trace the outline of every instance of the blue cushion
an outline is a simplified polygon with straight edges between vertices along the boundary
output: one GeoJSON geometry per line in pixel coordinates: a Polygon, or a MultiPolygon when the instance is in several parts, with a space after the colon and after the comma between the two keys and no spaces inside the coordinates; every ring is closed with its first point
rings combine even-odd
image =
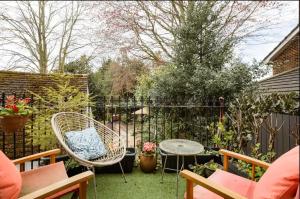
{"type": "Polygon", "coordinates": [[[67,132],[65,133],[66,141],[66,142],[72,151],[81,158],[86,160],[90,160],[99,158],[99,157],[104,155],[108,152],[107,151],[102,141],[95,128],[91,127],[92,128],[88,128],[81,131],[73,131],[67,132]]]}

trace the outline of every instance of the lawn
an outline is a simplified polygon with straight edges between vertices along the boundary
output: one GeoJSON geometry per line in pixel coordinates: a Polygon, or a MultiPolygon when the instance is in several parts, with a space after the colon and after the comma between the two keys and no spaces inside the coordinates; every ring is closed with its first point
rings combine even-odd
{"type": "MultiPolygon", "coordinates": [[[[159,170],[154,173],[147,174],[142,172],[138,168],[134,168],[132,173],[125,174],[128,182],[124,183],[123,179],[121,174],[96,174],[97,186],[97,198],[106,199],[171,199],[176,198],[176,173],[166,173],[164,177],[164,181],[165,182],[161,183],[161,174],[159,170]]],[[[180,176],[179,185],[179,198],[183,198],[184,191],[185,187],[185,182],[180,176]]],[[[91,180],[88,189],[88,198],[93,198],[93,185],[91,180]]]]}

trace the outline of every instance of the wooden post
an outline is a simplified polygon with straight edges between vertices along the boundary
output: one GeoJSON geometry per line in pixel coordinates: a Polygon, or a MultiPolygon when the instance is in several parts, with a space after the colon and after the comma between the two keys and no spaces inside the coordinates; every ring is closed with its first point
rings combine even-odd
{"type": "Polygon", "coordinates": [[[56,155],[50,155],[50,164],[54,164],[56,161],[56,155]]]}
{"type": "Polygon", "coordinates": [[[21,163],[20,166],[20,172],[24,172],[25,170],[25,163],[21,163]]]}
{"type": "Polygon", "coordinates": [[[224,155],[224,163],[223,168],[224,166],[224,171],[228,171],[228,157],[225,153],[224,155]]]}
{"type": "Polygon", "coordinates": [[[185,181],[187,182],[186,185],[186,192],[187,196],[186,199],[193,199],[193,182],[190,180],[185,181]]]}
{"type": "Polygon", "coordinates": [[[255,166],[256,165],[252,164],[252,180],[255,180],[255,166]]]}
{"type": "Polygon", "coordinates": [[[79,199],[86,199],[87,187],[87,182],[85,181],[83,182],[81,182],[79,186],[79,199]]]}

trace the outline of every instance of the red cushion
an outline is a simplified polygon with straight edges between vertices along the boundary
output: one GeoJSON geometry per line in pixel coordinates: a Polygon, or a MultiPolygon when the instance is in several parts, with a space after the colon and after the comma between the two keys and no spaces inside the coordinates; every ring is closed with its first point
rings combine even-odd
{"type": "Polygon", "coordinates": [[[22,181],[21,178],[20,173],[12,162],[12,161],[8,159],[4,153],[0,150],[0,198],[3,199],[14,199],[18,198],[21,190],[22,181]]]}
{"type": "MultiPolygon", "coordinates": [[[[235,192],[248,198],[251,198],[254,189],[256,185],[256,182],[250,180],[231,173],[221,170],[216,170],[208,179],[211,181],[223,186],[235,192]]],[[[223,198],[212,192],[198,185],[196,186],[195,186],[193,191],[194,193],[194,199],[223,199],[223,198]]]]}
{"type": "Polygon", "coordinates": [[[266,172],[261,178],[257,184],[256,189],[255,187],[253,198],[258,199],[288,199],[292,198],[296,195],[297,187],[299,183],[299,145],[286,153],[273,162],[266,172]]]}

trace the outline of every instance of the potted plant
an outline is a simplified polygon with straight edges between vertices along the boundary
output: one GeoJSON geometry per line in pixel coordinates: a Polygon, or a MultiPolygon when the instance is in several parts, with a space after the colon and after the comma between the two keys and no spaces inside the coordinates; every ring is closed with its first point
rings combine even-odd
{"type": "Polygon", "coordinates": [[[140,161],[140,167],[143,172],[148,173],[152,172],[155,170],[156,166],[156,154],[155,156],[156,151],[156,147],[155,143],[151,142],[147,142],[145,143],[144,143],[142,152],[139,157],[140,161]]]}
{"type": "Polygon", "coordinates": [[[25,125],[29,117],[32,113],[32,109],[33,108],[28,105],[31,99],[30,98],[20,99],[17,98],[13,95],[11,95],[6,97],[5,103],[5,107],[0,107],[0,125],[4,132],[8,132],[10,133],[14,132],[19,129],[22,129],[25,125]]]}

